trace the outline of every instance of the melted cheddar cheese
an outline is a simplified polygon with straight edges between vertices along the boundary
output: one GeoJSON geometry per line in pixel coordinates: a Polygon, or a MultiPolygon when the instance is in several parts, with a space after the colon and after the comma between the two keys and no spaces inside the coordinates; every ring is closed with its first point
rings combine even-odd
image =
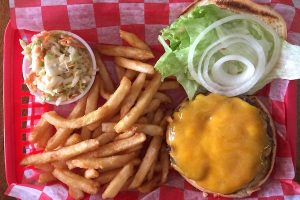
{"type": "Polygon", "coordinates": [[[186,177],[195,181],[201,187],[214,192],[225,194],[233,193],[247,186],[263,168],[261,157],[264,150],[271,143],[267,134],[267,128],[266,123],[262,117],[259,109],[238,98],[230,98],[215,94],[211,94],[207,96],[198,95],[194,101],[185,104],[178,112],[174,113],[174,120],[169,126],[167,133],[167,142],[171,148],[170,154],[176,165],[177,170],[186,177]]]}

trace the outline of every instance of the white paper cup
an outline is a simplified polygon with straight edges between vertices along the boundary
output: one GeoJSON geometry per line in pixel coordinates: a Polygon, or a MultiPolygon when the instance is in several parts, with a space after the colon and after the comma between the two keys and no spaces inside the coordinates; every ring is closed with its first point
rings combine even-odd
{"type": "MultiPolygon", "coordinates": [[[[57,30],[53,30],[51,31],[47,31],[52,33],[55,32],[59,32],[70,36],[76,39],[77,40],[87,49],[90,56],[92,62],[92,66],[94,73],[91,78],[91,80],[88,85],[83,92],[73,98],[66,101],[62,101],[59,105],[63,105],[72,103],[78,100],[84,96],[90,89],[92,86],[95,79],[96,71],[97,67],[95,57],[93,52],[91,48],[86,41],[79,36],[73,33],[67,31],[57,30]]],[[[30,72],[30,67],[29,69],[30,63],[24,56],[23,58],[22,69],[23,77],[24,81],[27,77],[27,76],[30,72]]],[[[58,105],[56,103],[56,101],[41,101],[41,93],[40,95],[39,91],[35,92],[30,90],[30,88],[28,87],[30,91],[31,94],[35,96],[38,101],[42,103],[46,103],[54,105],[58,105]]]]}

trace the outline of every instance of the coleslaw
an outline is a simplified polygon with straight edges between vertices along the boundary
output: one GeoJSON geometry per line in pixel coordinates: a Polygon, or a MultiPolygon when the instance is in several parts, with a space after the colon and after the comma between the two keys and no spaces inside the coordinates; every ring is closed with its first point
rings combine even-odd
{"type": "Polygon", "coordinates": [[[62,31],[45,31],[33,36],[29,44],[20,39],[20,43],[23,49],[22,53],[31,65],[29,67],[30,71],[26,77],[25,75],[25,83],[33,94],[38,94],[41,102],[55,102],[56,106],[64,102],[73,99],[83,93],[93,79],[96,73],[93,67],[91,56],[85,46],[78,40],[62,31]]]}

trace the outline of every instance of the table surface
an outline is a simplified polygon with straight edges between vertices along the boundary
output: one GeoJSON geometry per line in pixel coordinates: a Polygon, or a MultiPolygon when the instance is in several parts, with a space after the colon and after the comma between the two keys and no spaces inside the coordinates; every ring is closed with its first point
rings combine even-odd
{"type": "MultiPolygon", "coordinates": [[[[0,77],[1,83],[0,90],[2,95],[3,93],[3,69],[2,65],[3,53],[3,36],[6,25],[9,19],[9,14],[8,1],[6,0],[0,0],[0,54],[0,77]]],[[[4,192],[7,186],[6,184],[5,177],[4,157],[3,138],[3,122],[3,109],[3,100],[4,99],[0,98],[0,150],[0,199],[9,200],[14,199],[3,195],[4,192]]],[[[296,174],[296,181],[300,182],[300,130],[300,126],[298,126],[297,129],[298,136],[297,139],[297,153],[296,174]]],[[[300,80],[298,81],[297,82],[297,105],[298,103],[297,110],[298,115],[297,120],[297,124],[300,124],[300,80]]]]}

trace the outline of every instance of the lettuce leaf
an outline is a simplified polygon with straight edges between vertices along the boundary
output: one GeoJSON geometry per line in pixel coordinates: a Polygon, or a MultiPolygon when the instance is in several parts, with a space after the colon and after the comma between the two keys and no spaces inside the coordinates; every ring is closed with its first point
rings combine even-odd
{"type": "MultiPolygon", "coordinates": [[[[198,6],[186,15],[182,16],[169,26],[162,30],[159,40],[164,47],[165,51],[164,55],[159,59],[155,65],[155,69],[165,78],[169,76],[176,76],[178,82],[182,85],[186,92],[189,99],[193,99],[195,95],[204,90],[204,88],[192,78],[188,70],[188,54],[191,46],[197,36],[212,23],[222,18],[235,14],[227,10],[221,9],[214,5],[198,6]],[[164,40],[169,41],[168,45],[164,40]]],[[[258,24],[243,20],[237,20],[225,24],[206,34],[204,39],[197,45],[194,56],[194,66],[197,64],[201,55],[206,48],[208,46],[221,37],[229,33],[240,33],[253,36],[260,44],[263,48],[268,60],[269,60],[274,47],[272,36],[262,27],[258,24]]],[[[294,79],[300,78],[300,66],[297,67],[297,63],[300,64],[296,57],[300,58],[300,47],[288,43],[283,41],[282,55],[274,69],[255,85],[248,94],[253,94],[275,78],[294,79]]],[[[255,63],[256,59],[251,51],[241,44],[237,44],[231,46],[231,47],[215,54],[212,58],[212,62],[217,60],[225,55],[232,54],[238,54],[248,58],[251,62],[255,63]]],[[[236,73],[240,73],[243,66],[237,66],[236,73]]]]}

